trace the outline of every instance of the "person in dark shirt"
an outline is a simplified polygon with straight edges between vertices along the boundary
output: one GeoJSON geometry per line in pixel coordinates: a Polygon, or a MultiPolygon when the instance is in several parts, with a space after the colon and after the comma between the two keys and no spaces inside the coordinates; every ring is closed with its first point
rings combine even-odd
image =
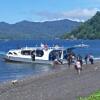
{"type": "Polygon", "coordinates": [[[89,60],[91,64],[94,64],[94,59],[92,58],[94,58],[92,54],[89,55],[89,60]]]}
{"type": "Polygon", "coordinates": [[[88,59],[88,55],[86,55],[84,59],[85,59],[85,63],[87,64],[88,59]]]}

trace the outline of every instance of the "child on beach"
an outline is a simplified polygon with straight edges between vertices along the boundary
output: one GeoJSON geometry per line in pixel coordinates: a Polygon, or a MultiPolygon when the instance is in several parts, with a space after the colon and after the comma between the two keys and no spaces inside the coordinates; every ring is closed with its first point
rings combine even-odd
{"type": "Polygon", "coordinates": [[[81,64],[79,60],[78,59],[75,63],[75,68],[77,71],[80,76],[81,67],[81,64]]]}
{"type": "Polygon", "coordinates": [[[83,60],[82,61],[82,57],[83,56],[79,55],[78,54],[77,59],[80,63],[81,65],[81,69],[82,71],[83,60]]]}

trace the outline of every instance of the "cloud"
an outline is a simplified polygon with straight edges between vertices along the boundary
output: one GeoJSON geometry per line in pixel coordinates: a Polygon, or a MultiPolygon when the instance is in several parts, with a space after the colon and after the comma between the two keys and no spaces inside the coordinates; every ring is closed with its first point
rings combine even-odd
{"type": "Polygon", "coordinates": [[[94,15],[95,15],[95,13],[100,9],[95,8],[93,9],[78,9],[70,11],[63,13],[63,15],[67,18],[74,20],[81,20],[79,21],[83,20],[84,21],[90,18],[94,15]]]}
{"type": "Polygon", "coordinates": [[[98,11],[100,11],[100,9],[96,8],[91,8],[93,9],[77,9],[68,11],[60,12],[55,12],[43,11],[35,13],[36,15],[36,16],[40,17],[41,20],[51,20],[64,19],[69,19],[79,21],[84,21],[90,18],[94,15],[96,15],[94,14],[98,11]]]}

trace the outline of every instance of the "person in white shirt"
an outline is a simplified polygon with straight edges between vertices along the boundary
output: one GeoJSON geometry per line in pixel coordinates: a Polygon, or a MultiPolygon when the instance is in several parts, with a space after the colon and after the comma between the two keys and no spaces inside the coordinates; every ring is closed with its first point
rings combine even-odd
{"type": "Polygon", "coordinates": [[[78,59],[75,63],[75,69],[77,70],[78,74],[80,74],[81,68],[81,64],[79,60],[78,59]]]}

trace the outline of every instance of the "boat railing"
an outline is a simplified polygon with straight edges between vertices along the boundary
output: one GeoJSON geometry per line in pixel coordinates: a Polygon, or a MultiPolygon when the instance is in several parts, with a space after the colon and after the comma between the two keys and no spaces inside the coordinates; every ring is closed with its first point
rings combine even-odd
{"type": "MultiPolygon", "coordinates": [[[[26,50],[37,49],[45,49],[45,47],[24,47],[20,49],[22,50],[26,50]]],[[[55,49],[63,50],[65,48],[63,47],[49,47],[46,49],[51,50],[49,49],[54,49],[57,50],[55,49]]]]}

